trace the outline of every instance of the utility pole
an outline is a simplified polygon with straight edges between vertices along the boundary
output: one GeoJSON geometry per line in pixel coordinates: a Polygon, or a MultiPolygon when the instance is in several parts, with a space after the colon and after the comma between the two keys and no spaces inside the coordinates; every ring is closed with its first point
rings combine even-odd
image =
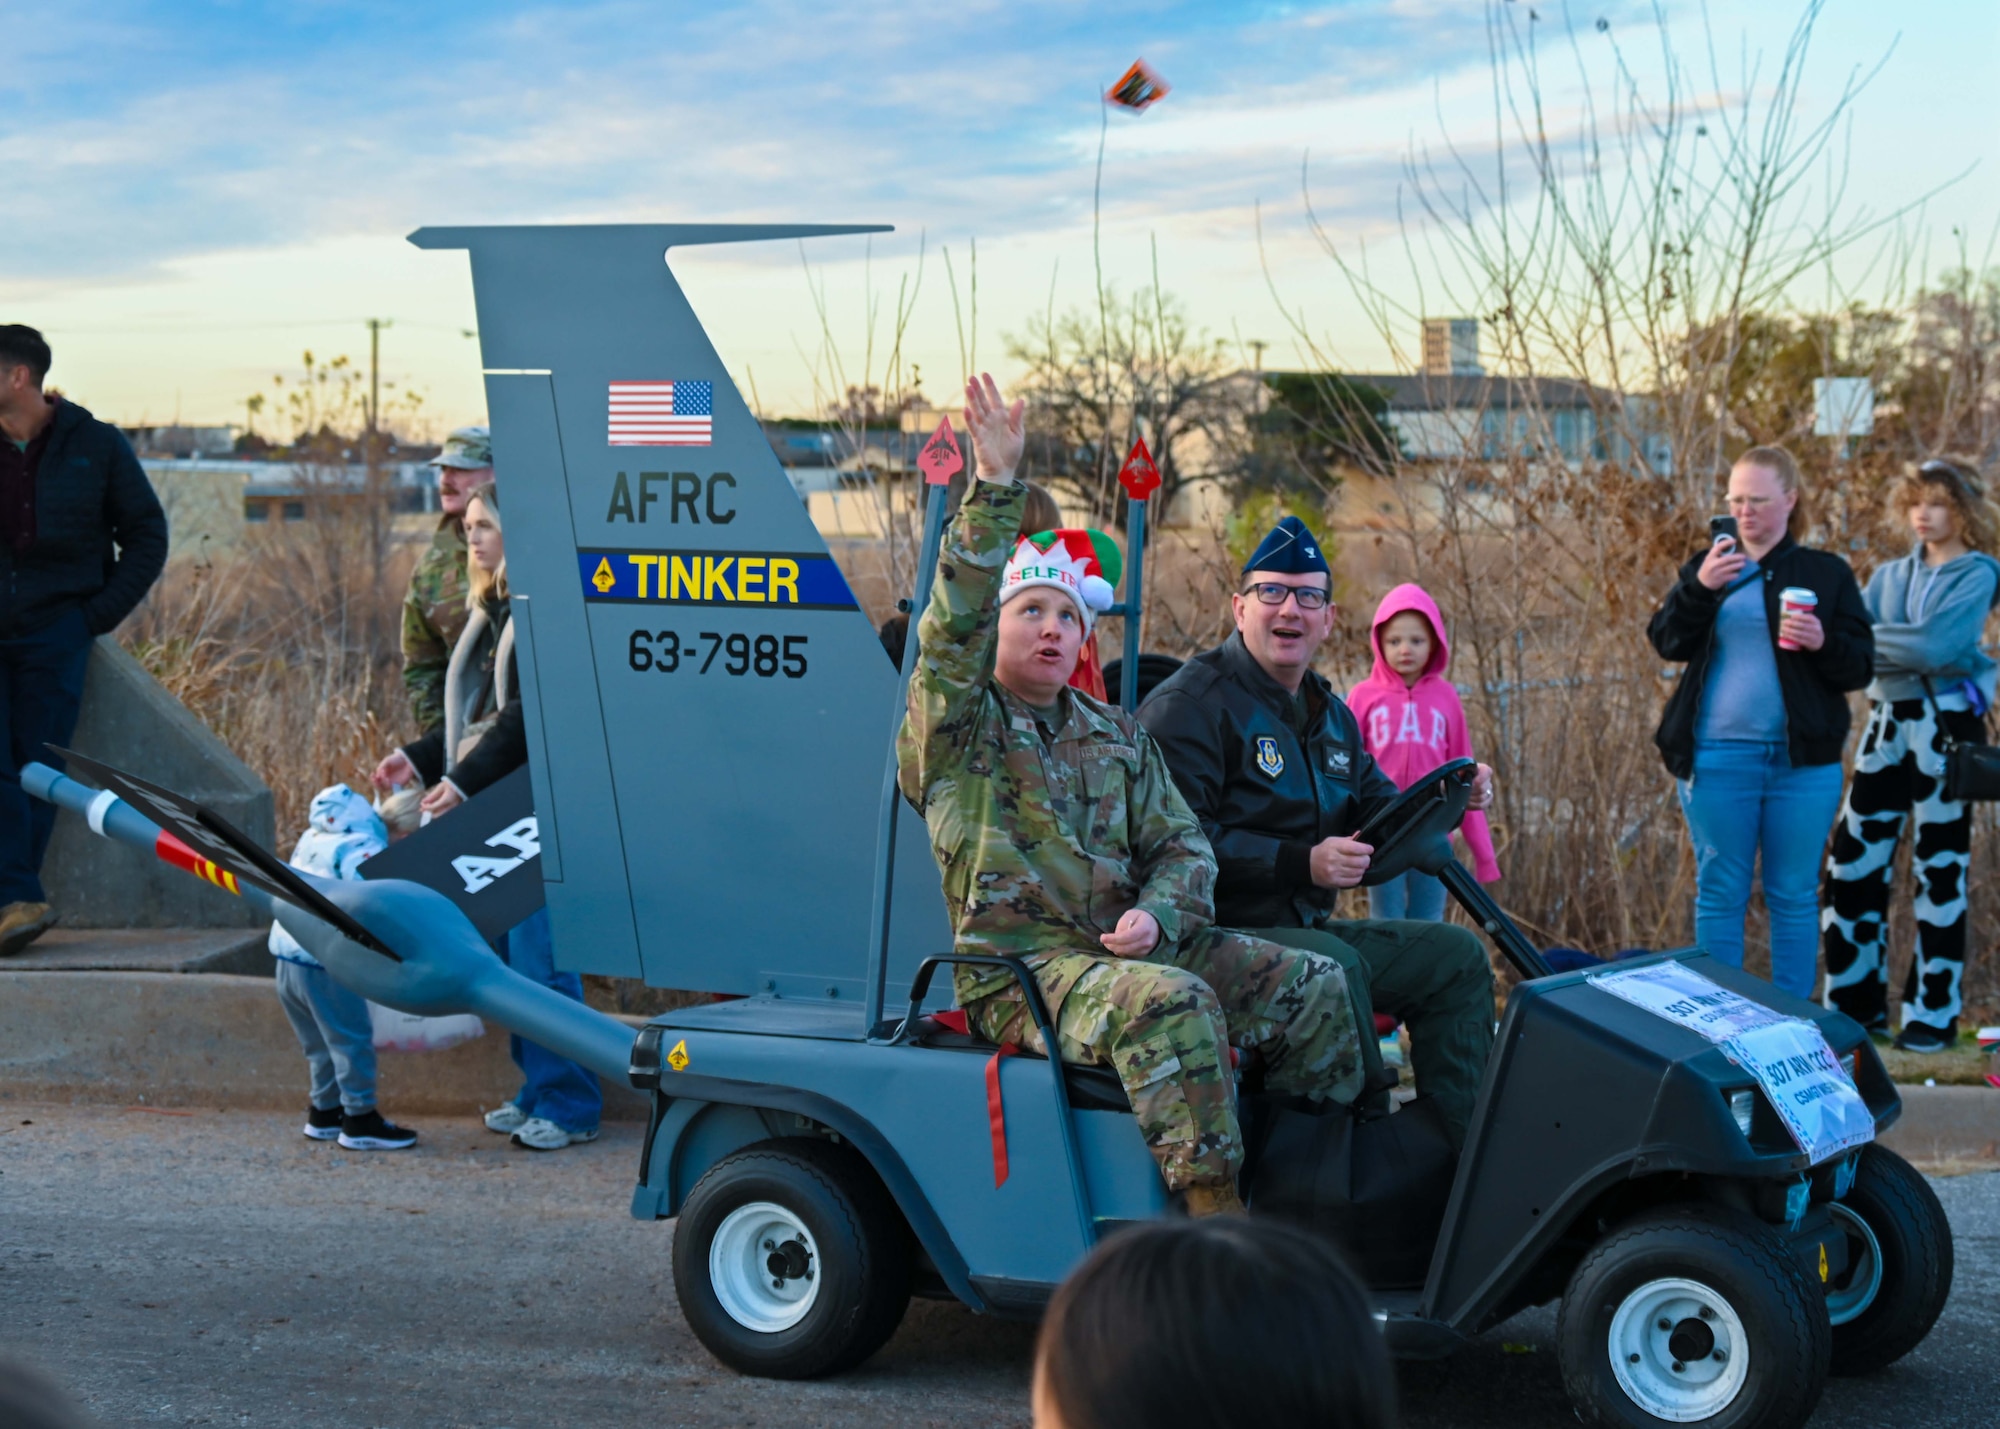
{"type": "MultiPolygon", "coordinates": [[[[379,351],[381,330],[392,325],[390,320],[371,318],[366,320],[370,336],[369,396],[366,431],[364,435],[365,469],[364,503],[370,538],[373,577],[378,587],[382,581],[393,523],[382,460],[383,444],[379,423],[380,403],[379,351]]],[[[369,617],[371,643],[379,632],[375,628],[379,615],[371,605],[369,617]]]]}
{"type": "Polygon", "coordinates": [[[383,329],[392,326],[391,320],[372,318],[365,321],[370,334],[370,394],[367,417],[367,429],[371,439],[379,430],[379,358],[380,334],[383,329]]]}

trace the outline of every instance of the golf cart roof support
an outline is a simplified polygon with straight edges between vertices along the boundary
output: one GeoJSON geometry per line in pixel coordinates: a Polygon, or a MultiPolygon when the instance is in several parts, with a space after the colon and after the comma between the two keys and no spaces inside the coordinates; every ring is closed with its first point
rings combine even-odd
{"type": "MultiPolygon", "coordinates": [[[[872,1038],[884,1018],[894,892],[896,835],[903,804],[894,754],[884,768],[876,847],[875,882],[871,904],[873,919],[869,936],[864,1025],[872,1038]]],[[[948,485],[928,484],[922,542],[911,596],[907,602],[908,621],[890,730],[891,751],[906,712],[908,687],[920,654],[919,625],[936,570],[944,525],[948,517],[948,485]]]]}

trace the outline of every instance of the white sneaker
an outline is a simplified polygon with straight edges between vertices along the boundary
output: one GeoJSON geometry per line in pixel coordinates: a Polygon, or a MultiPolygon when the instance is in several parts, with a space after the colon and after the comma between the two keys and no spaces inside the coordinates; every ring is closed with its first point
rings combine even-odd
{"type": "Polygon", "coordinates": [[[484,1115],[484,1123],[490,1131],[500,1134],[510,1134],[520,1129],[529,1119],[527,1113],[517,1104],[510,1100],[484,1115]]]}
{"type": "Polygon", "coordinates": [[[555,1151],[573,1144],[585,1143],[596,1140],[599,1134],[597,1129],[581,1132],[567,1131],[551,1121],[540,1117],[525,1118],[511,1138],[515,1145],[539,1151],[555,1151]]]}

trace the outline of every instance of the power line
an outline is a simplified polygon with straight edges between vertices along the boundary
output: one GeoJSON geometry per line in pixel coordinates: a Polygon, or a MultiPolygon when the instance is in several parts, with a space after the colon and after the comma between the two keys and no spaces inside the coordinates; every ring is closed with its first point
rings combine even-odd
{"type": "Polygon", "coordinates": [[[378,321],[392,321],[404,327],[457,333],[465,338],[476,337],[476,330],[457,324],[428,322],[404,319],[392,320],[346,317],[338,318],[250,323],[192,323],[124,324],[104,327],[55,325],[49,330],[57,335],[127,335],[135,333],[171,333],[294,330],[346,327],[378,321]]]}

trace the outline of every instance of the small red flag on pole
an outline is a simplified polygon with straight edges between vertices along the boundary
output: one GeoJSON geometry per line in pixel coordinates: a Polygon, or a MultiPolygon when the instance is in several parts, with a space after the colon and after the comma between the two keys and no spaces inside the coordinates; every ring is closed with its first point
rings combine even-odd
{"type": "Polygon", "coordinates": [[[955,473],[963,469],[964,461],[947,414],[921,450],[917,461],[928,485],[946,485],[955,473]]]}
{"type": "Polygon", "coordinates": [[[1120,482],[1132,500],[1144,502],[1162,483],[1162,478],[1142,437],[1135,442],[1118,474],[1120,482]]]}

